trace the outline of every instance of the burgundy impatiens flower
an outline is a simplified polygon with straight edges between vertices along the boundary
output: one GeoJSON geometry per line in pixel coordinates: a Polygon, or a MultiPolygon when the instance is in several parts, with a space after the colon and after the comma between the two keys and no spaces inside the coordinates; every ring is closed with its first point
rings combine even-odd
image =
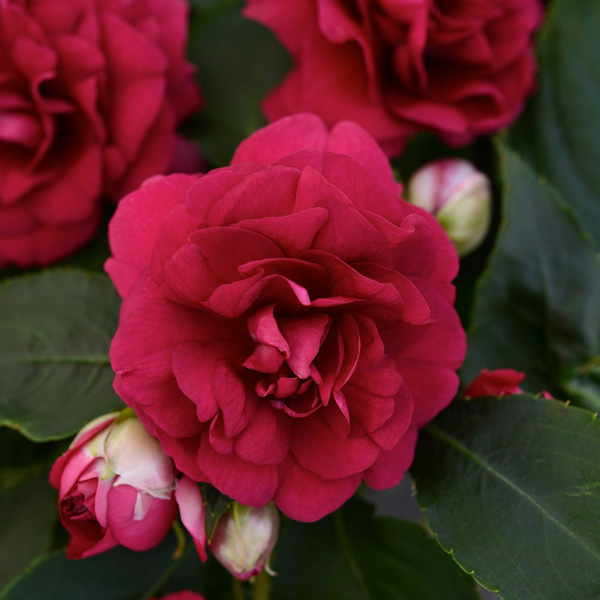
{"type": "Polygon", "coordinates": [[[270,120],[303,110],[318,113],[329,127],[342,119],[354,120],[370,132],[390,155],[399,154],[410,136],[419,131],[433,131],[451,144],[465,144],[479,135],[492,133],[512,123],[522,109],[526,96],[533,90],[535,65],[532,35],[541,22],[542,7],[540,0],[344,0],[247,0],[245,14],[271,28],[295,59],[295,67],[283,82],[265,100],[263,107],[270,120]]]}
{"type": "Polygon", "coordinates": [[[108,230],[113,255],[105,266],[123,299],[119,326],[110,349],[117,391],[174,460],[178,469],[197,481],[208,482],[243,505],[261,506],[273,501],[286,515],[301,521],[316,520],[337,508],[354,493],[362,480],[378,490],[398,484],[412,460],[418,430],[450,402],[458,387],[456,371],[465,354],[465,337],[453,305],[455,291],[451,283],[459,264],[453,245],[432,215],[402,200],[387,159],[371,136],[354,123],[343,122],[329,132],[317,116],[304,114],[286,118],[256,132],[239,146],[230,165],[199,177],[180,175],[153,178],[121,202],[108,230]]]}
{"type": "Polygon", "coordinates": [[[174,131],[177,124],[199,106],[199,92],[192,78],[192,68],[184,58],[188,21],[186,3],[181,0],[1,0],[0,5],[0,267],[10,264],[24,266],[49,264],[73,252],[92,237],[100,220],[102,195],[116,200],[137,187],[148,176],[167,172],[179,146],[174,131]]]}

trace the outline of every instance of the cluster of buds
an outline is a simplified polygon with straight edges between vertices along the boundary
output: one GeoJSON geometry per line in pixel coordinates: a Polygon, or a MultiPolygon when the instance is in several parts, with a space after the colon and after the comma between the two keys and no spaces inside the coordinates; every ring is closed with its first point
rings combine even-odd
{"type": "MultiPolygon", "coordinates": [[[[115,412],[95,419],[79,432],[68,449],[55,463],[50,474],[50,483],[59,490],[59,509],[61,521],[71,536],[67,550],[67,557],[78,558],[91,556],[119,545],[135,550],[147,550],[159,543],[169,530],[178,512],[183,524],[192,536],[201,559],[206,560],[206,538],[204,502],[198,484],[177,471],[171,458],[165,454],[157,440],[149,435],[130,408],[119,413],[115,412]]],[[[269,573],[268,560],[277,540],[279,528],[278,511],[271,505],[255,508],[233,502],[220,518],[210,542],[212,553],[237,579],[246,580],[266,569],[269,573]]],[[[195,597],[193,592],[181,592],[181,599],[195,597]]]]}

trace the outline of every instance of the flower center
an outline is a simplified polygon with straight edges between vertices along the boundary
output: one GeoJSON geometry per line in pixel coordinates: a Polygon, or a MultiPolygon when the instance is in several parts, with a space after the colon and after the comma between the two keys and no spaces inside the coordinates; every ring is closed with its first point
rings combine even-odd
{"type": "Polygon", "coordinates": [[[258,396],[269,400],[274,408],[284,411],[292,416],[305,416],[317,410],[322,404],[319,386],[323,382],[318,367],[314,363],[330,330],[331,320],[327,314],[317,314],[276,318],[271,306],[259,311],[248,320],[249,331],[255,345],[252,354],[244,361],[243,366],[255,372],[256,376],[254,388],[258,396]]]}
{"type": "Polygon", "coordinates": [[[85,505],[85,498],[83,493],[77,493],[65,498],[62,502],[62,511],[67,517],[72,518],[81,517],[90,512],[85,505]]]}

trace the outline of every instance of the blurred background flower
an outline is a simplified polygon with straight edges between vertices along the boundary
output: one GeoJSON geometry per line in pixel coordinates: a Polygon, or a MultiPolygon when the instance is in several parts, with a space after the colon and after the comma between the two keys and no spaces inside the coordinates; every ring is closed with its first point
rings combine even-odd
{"type": "Polygon", "coordinates": [[[166,172],[172,164],[177,147],[175,127],[201,105],[199,91],[192,78],[194,68],[184,59],[188,26],[188,6],[181,0],[134,0],[126,3],[115,0],[6,0],[0,3],[0,208],[0,267],[12,264],[20,266],[47,265],[70,254],[94,236],[102,214],[101,198],[105,196],[117,201],[151,175],[166,172]]]}

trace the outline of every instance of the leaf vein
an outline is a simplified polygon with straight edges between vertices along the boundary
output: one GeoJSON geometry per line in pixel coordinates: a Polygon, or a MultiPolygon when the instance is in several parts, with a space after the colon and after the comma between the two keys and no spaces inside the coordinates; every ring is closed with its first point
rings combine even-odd
{"type": "Polygon", "coordinates": [[[600,560],[600,553],[598,552],[583,540],[575,535],[571,530],[552,514],[534,498],[477,454],[465,446],[457,439],[445,432],[436,425],[431,424],[426,427],[428,432],[447,444],[454,449],[468,457],[515,492],[524,498],[538,509],[542,515],[579,544],[583,548],[593,556],[600,560]]]}

